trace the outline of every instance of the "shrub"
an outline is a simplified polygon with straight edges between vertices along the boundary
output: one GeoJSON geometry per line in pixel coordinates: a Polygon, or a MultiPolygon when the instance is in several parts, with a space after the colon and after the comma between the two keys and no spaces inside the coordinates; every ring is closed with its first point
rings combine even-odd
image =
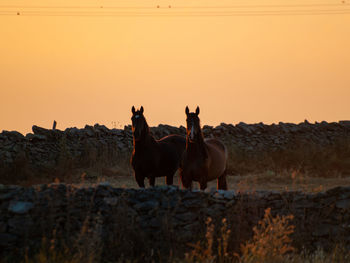
{"type": "Polygon", "coordinates": [[[292,241],[289,235],[293,233],[295,228],[293,225],[289,225],[289,221],[293,220],[293,215],[284,216],[280,217],[280,216],[273,217],[271,214],[271,209],[269,208],[265,210],[265,214],[263,219],[259,221],[258,225],[253,228],[254,235],[252,239],[241,246],[242,255],[241,260],[244,262],[281,262],[285,260],[285,256],[289,253],[293,252],[294,248],[291,243],[292,241]]]}

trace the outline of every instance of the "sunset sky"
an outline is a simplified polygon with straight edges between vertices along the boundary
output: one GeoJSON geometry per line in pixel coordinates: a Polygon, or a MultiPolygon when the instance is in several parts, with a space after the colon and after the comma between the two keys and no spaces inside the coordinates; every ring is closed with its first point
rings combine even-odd
{"type": "Polygon", "coordinates": [[[262,122],[266,123],[314,121],[334,121],[350,119],[350,0],[345,2],[329,0],[306,0],[302,1],[272,0],[249,1],[187,0],[156,1],[146,0],[63,0],[59,1],[35,0],[0,0],[0,130],[17,130],[23,133],[30,132],[33,124],[51,129],[53,120],[58,122],[57,128],[78,127],[97,123],[119,128],[130,123],[131,106],[144,106],[146,119],[152,127],[160,123],[178,126],[185,125],[185,105],[189,106],[192,111],[199,105],[202,124],[217,125],[223,122],[236,124],[241,121],[248,123],[262,122]],[[349,10],[348,14],[310,14],[309,10],[349,10]],[[125,7],[105,10],[76,8],[59,8],[60,6],[91,7],[125,7]],[[291,3],[306,6],[280,7],[291,3]],[[300,14],[289,10],[301,10],[307,14],[300,14]],[[251,5],[251,7],[234,7],[241,5],[251,5]],[[273,7],[258,7],[266,4],[273,7]],[[283,14],[285,10],[293,14],[283,14]]]}

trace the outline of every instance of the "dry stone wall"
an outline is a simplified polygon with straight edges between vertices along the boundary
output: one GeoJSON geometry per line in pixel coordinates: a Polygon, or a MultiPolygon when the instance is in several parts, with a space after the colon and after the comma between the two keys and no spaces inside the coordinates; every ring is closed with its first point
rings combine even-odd
{"type": "MultiPolygon", "coordinates": [[[[38,175],[44,174],[56,176],[62,175],[71,169],[92,167],[97,165],[104,166],[111,166],[129,158],[132,150],[132,141],[131,126],[126,126],[122,129],[109,129],[103,125],[90,126],[86,125],[84,129],[70,128],[63,131],[46,129],[33,125],[33,132],[25,135],[15,131],[3,131],[0,135],[0,174],[1,182],[7,181],[11,182],[11,178],[25,178],[33,174],[38,175]]],[[[236,125],[222,123],[218,127],[204,126],[203,131],[205,137],[218,137],[228,145],[237,149],[248,156],[287,149],[297,144],[306,149],[312,145],[317,145],[321,147],[326,147],[345,139],[350,140],[350,121],[343,121],[331,123],[324,122],[312,124],[306,121],[300,124],[284,123],[266,125],[262,123],[256,124],[250,124],[240,123],[236,125]]],[[[169,134],[180,134],[185,135],[185,128],[165,125],[150,128],[156,138],[160,138],[169,134]]]]}
{"type": "Polygon", "coordinates": [[[231,231],[230,242],[230,249],[237,251],[240,244],[252,236],[252,229],[263,216],[266,208],[271,208],[272,215],[294,215],[293,223],[296,227],[293,240],[295,246],[313,250],[319,247],[328,250],[338,242],[350,249],[350,187],[339,187],[319,193],[285,192],[260,191],[248,193],[236,193],[232,191],[194,191],[182,190],[174,186],[163,186],[145,189],[128,189],[114,188],[107,183],[85,188],[62,184],[39,185],[28,188],[0,185],[0,257],[10,256],[12,252],[23,256],[26,250],[29,254],[40,248],[43,236],[49,239],[66,240],[66,244],[80,237],[84,226],[92,230],[83,232],[88,236],[89,245],[94,240],[99,240],[108,251],[106,258],[112,251],[126,258],[137,255],[166,254],[183,255],[189,248],[188,244],[203,240],[205,235],[207,218],[211,217],[219,229],[222,218],[226,218],[231,231]]]}

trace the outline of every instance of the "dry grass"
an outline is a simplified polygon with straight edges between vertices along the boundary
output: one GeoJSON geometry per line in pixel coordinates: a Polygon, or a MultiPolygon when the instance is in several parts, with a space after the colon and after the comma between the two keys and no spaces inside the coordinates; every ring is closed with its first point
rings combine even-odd
{"type": "MultiPolygon", "coordinates": [[[[294,232],[294,226],[292,223],[293,215],[281,216],[272,217],[269,207],[265,212],[263,219],[259,221],[258,225],[253,227],[254,234],[252,238],[243,244],[241,244],[241,251],[228,251],[230,230],[224,218],[219,233],[219,235],[215,235],[215,228],[210,217],[207,221],[207,228],[206,239],[195,244],[190,244],[192,250],[185,255],[185,262],[226,263],[302,263],[342,263],[349,262],[350,258],[350,252],[341,245],[335,245],[334,249],[329,252],[319,249],[313,252],[305,250],[303,251],[298,251],[293,247],[290,235],[294,232]]],[[[177,262],[183,262],[180,260],[177,262]]]]}
{"type": "MultiPolygon", "coordinates": [[[[258,174],[249,174],[242,176],[227,176],[228,188],[229,190],[242,191],[267,190],[284,191],[294,191],[299,190],[307,192],[315,192],[324,191],[339,186],[350,185],[350,177],[344,177],[320,178],[307,175],[297,171],[283,171],[279,173],[272,171],[268,171],[258,174]]],[[[100,182],[107,181],[114,187],[129,188],[139,188],[130,170],[130,175],[120,175],[119,171],[120,167],[115,167],[102,174],[95,170],[80,171],[80,173],[70,178],[69,183],[86,186],[92,185],[100,182]]],[[[179,176],[176,174],[174,178],[174,185],[181,187],[181,182],[179,176]]],[[[208,183],[208,189],[216,189],[217,185],[216,180],[208,183]]],[[[156,178],[156,185],[165,185],[165,178],[156,178]]],[[[199,186],[194,182],[194,188],[198,190],[199,186]]],[[[149,184],[146,178],[146,186],[149,184]]]]}
{"type": "Polygon", "coordinates": [[[350,175],[350,136],[335,140],[331,145],[323,146],[309,141],[301,140],[296,140],[286,145],[281,149],[272,150],[261,153],[248,153],[238,148],[235,144],[227,145],[229,150],[229,155],[228,170],[233,174],[245,175],[255,173],[260,173],[268,171],[273,171],[276,173],[280,173],[286,170],[296,170],[313,177],[338,177],[350,175]]]}
{"type": "Polygon", "coordinates": [[[280,216],[273,217],[271,214],[271,209],[269,208],[265,210],[265,214],[263,219],[259,221],[258,225],[253,228],[254,235],[252,239],[241,246],[242,256],[240,259],[243,262],[251,263],[256,262],[282,262],[287,256],[289,254],[295,251],[294,247],[292,245],[292,240],[290,236],[294,231],[294,226],[289,223],[295,217],[292,215],[284,216],[280,217],[280,216]]]}
{"type": "Polygon", "coordinates": [[[195,244],[189,244],[189,246],[193,248],[190,252],[186,253],[184,261],[189,263],[194,262],[201,262],[208,263],[213,262],[222,263],[232,261],[234,258],[233,254],[229,252],[228,248],[229,246],[229,238],[231,231],[228,227],[226,218],[223,218],[221,228],[219,228],[219,234],[215,233],[215,226],[211,218],[209,217],[206,222],[207,226],[207,229],[204,241],[199,241],[195,244]]]}

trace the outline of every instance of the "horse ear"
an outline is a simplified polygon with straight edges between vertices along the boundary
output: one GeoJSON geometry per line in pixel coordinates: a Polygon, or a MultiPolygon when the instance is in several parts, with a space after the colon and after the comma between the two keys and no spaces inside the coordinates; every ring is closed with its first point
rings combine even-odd
{"type": "Polygon", "coordinates": [[[143,114],[144,110],[143,106],[141,106],[140,110],[141,114],[143,114]]]}
{"type": "Polygon", "coordinates": [[[189,113],[189,109],[187,105],[185,111],[186,115],[190,114],[189,113]]]}
{"type": "Polygon", "coordinates": [[[199,115],[200,111],[199,107],[197,105],[196,111],[196,115],[199,115]]]}
{"type": "Polygon", "coordinates": [[[132,113],[135,114],[135,108],[136,107],[132,106],[132,113]]]}

